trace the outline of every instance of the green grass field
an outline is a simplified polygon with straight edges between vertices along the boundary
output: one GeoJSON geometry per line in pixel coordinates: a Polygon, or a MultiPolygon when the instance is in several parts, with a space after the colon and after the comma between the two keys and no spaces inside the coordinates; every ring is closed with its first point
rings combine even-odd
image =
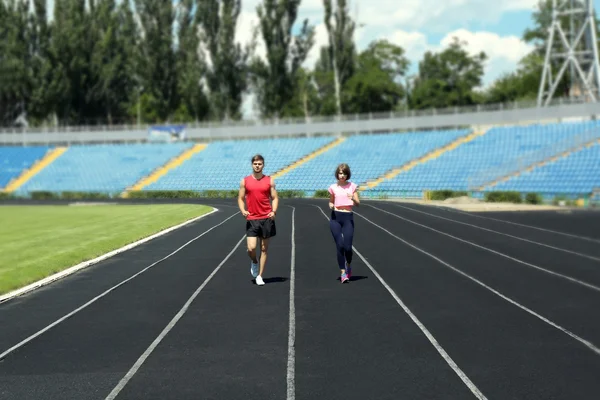
{"type": "Polygon", "coordinates": [[[98,205],[76,206],[0,206],[0,295],[19,288],[84,261],[91,259],[162,230],[211,211],[212,207],[187,204],[183,205],[98,205]]]}

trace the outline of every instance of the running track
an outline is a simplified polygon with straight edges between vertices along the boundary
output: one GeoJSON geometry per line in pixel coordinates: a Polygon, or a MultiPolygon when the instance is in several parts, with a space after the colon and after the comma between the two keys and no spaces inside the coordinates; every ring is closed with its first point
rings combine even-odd
{"type": "Polygon", "coordinates": [[[339,283],[333,243],[328,226],[327,200],[282,200],[277,219],[278,235],[271,243],[265,287],[253,285],[245,252],[244,223],[233,200],[206,201],[220,209],[217,213],[27,295],[0,305],[0,399],[17,399],[317,399],[597,399],[600,388],[600,212],[492,214],[472,214],[411,204],[367,201],[356,212],[354,280],[345,286],[339,283]],[[125,284],[114,287],[139,272],[125,284]]]}

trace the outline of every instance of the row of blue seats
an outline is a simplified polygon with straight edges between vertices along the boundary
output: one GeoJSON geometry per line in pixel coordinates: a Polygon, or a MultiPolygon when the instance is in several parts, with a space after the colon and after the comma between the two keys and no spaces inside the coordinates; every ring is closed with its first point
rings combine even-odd
{"type": "Polygon", "coordinates": [[[16,178],[25,170],[29,169],[34,163],[45,155],[50,148],[46,146],[22,147],[0,147],[0,188],[7,186],[12,180],[16,178]]]}
{"type": "Polygon", "coordinates": [[[469,134],[469,130],[457,130],[401,133],[397,134],[383,134],[361,135],[349,137],[341,144],[327,152],[293,170],[278,184],[281,189],[292,189],[293,182],[305,176],[311,176],[315,178],[314,187],[326,187],[335,180],[334,173],[337,165],[343,162],[350,165],[353,180],[359,184],[378,177],[391,169],[401,166],[434,150],[444,146],[454,141],[458,138],[469,134]]]}
{"type": "MultiPolygon", "coordinates": [[[[586,132],[600,136],[600,126],[596,121],[579,123],[569,123],[523,127],[506,127],[496,128],[440,156],[380,184],[373,190],[380,191],[431,189],[469,190],[474,178],[483,170],[501,166],[516,160],[521,160],[559,142],[568,143],[586,132]]],[[[140,144],[73,146],[18,190],[23,193],[40,190],[57,191],[87,191],[120,192],[131,186],[160,166],[194,144],[182,142],[165,144],[140,144]]],[[[347,162],[352,168],[352,181],[363,184],[471,133],[469,129],[389,134],[358,135],[346,138],[343,142],[279,178],[278,187],[282,190],[317,190],[325,188],[335,181],[334,170],[340,162],[347,162]]],[[[272,174],[333,141],[337,138],[324,137],[221,141],[210,143],[206,149],[196,154],[149,186],[144,190],[207,189],[237,190],[240,178],[251,172],[250,159],[253,154],[260,153],[266,158],[265,173],[272,174]]],[[[589,191],[600,183],[596,178],[600,156],[595,145],[496,186],[497,190],[508,188],[534,188],[539,183],[550,184],[561,190],[589,191]]],[[[0,188],[4,186],[46,153],[49,147],[0,147],[0,188]]],[[[490,174],[490,179],[502,176],[502,170],[490,174]]]]}
{"type": "Polygon", "coordinates": [[[433,160],[417,165],[410,170],[380,184],[375,189],[384,191],[400,189],[418,182],[423,189],[436,190],[440,189],[461,190],[469,190],[508,174],[507,167],[524,168],[540,160],[536,156],[548,158],[548,154],[555,154],[560,151],[552,147],[559,143],[569,144],[583,137],[588,139],[600,136],[600,122],[594,121],[520,127],[498,127],[490,129],[487,133],[444,154],[433,160]],[[488,172],[484,176],[481,172],[488,172]],[[549,148],[548,152],[543,150],[549,148]]]}
{"type": "Polygon", "coordinates": [[[179,167],[170,171],[157,181],[146,187],[145,190],[178,190],[191,188],[225,190],[239,187],[240,179],[251,171],[251,157],[259,152],[265,159],[264,173],[271,175],[303,157],[332,142],[335,137],[323,137],[245,140],[232,140],[211,143],[205,150],[196,154],[179,167]],[[212,182],[210,187],[206,186],[208,181],[212,182]]]}
{"type": "Polygon", "coordinates": [[[85,191],[118,192],[133,184],[186,149],[194,144],[181,142],[168,144],[134,144],[82,146],[78,145],[70,146],[67,151],[22,186],[18,191],[24,193],[34,191],[85,191]]]}

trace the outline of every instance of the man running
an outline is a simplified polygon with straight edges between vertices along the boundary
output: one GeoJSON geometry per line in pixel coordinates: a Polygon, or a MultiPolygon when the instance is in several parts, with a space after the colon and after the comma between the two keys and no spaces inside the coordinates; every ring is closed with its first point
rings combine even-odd
{"type": "Polygon", "coordinates": [[[238,205],[242,214],[246,219],[247,252],[251,260],[251,273],[257,285],[264,285],[263,275],[267,259],[267,253],[270,238],[276,236],[275,216],[278,206],[278,198],[275,184],[272,178],[263,174],[264,158],[258,154],[251,158],[253,173],[241,180],[238,198],[238,205]],[[256,253],[258,238],[261,238],[260,271],[256,253]]]}

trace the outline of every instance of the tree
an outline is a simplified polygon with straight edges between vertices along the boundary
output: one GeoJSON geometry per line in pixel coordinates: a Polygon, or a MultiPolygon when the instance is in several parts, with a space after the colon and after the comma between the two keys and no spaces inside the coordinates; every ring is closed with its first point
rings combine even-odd
{"type": "Polygon", "coordinates": [[[409,65],[404,49],[383,39],[372,42],[367,49],[359,55],[356,73],[347,81],[344,90],[344,101],[348,106],[348,111],[354,113],[381,112],[392,111],[404,96],[404,89],[400,79],[405,75],[409,65]]]}
{"type": "MultiPolygon", "coordinates": [[[[133,50],[138,40],[131,10],[123,4],[118,6],[115,0],[101,0],[96,3],[92,16],[94,36],[90,62],[91,86],[88,92],[88,101],[93,104],[96,111],[93,116],[104,117],[110,125],[115,119],[121,120],[127,115],[135,85],[132,76],[134,72],[132,62],[133,50]]],[[[99,121],[103,122],[104,118],[99,121]]]]}
{"type": "Polygon", "coordinates": [[[291,104],[298,91],[300,69],[314,43],[314,28],[308,24],[308,20],[304,20],[297,35],[292,35],[292,30],[296,21],[299,7],[301,0],[264,0],[262,4],[258,4],[257,11],[260,22],[259,31],[266,47],[266,61],[254,55],[251,62],[251,79],[263,117],[278,117],[304,115],[303,111],[291,104]]]}
{"type": "Polygon", "coordinates": [[[207,83],[210,90],[211,108],[213,117],[220,119],[241,118],[242,95],[247,88],[247,75],[246,66],[248,58],[248,52],[242,48],[240,44],[235,44],[235,35],[237,22],[241,9],[241,0],[202,0],[199,4],[198,17],[203,29],[203,35],[202,39],[207,48],[210,61],[206,63],[206,73],[207,83]]]}
{"type": "Polygon", "coordinates": [[[174,30],[175,14],[173,1],[153,0],[134,0],[140,23],[141,34],[144,39],[140,43],[137,49],[136,58],[138,82],[135,91],[141,91],[143,86],[144,95],[141,97],[142,105],[152,110],[152,114],[147,113],[147,119],[151,116],[156,121],[167,121],[178,105],[177,84],[177,71],[176,54],[173,34],[174,30]]]}
{"type": "Polygon", "coordinates": [[[452,106],[471,105],[478,103],[480,96],[473,90],[481,85],[484,72],[484,63],[488,56],[483,52],[471,57],[464,47],[467,42],[461,42],[455,37],[450,45],[439,53],[426,52],[423,59],[420,63],[418,76],[414,84],[414,89],[411,95],[411,104],[414,109],[437,108],[443,108],[452,106]]]}
{"type": "Polygon", "coordinates": [[[350,19],[348,5],[346,0],[336,0],[337,4],[335,11],[333,11],[332,0],[323,0],[325,11],[324,19],[329,39],[329,45],[321,52],[322,62],[321,67],[325,67],[325,71],[332,71],[334,82],[336,113],[340,115],[343,109],[341,101],[341,89],[352,76],[355,70],[356,53],[354,40],[355,23],[350,19]],[[334,24],[331,23],[333,18],[334,24]]]}
{"type": "Polygon", "coordinates": [[[523,58],[519,63],[518,69],[510,74],[506,74],[495,81],[485,95],[485,103],[503,103],[521,100],[534,100],[537,98],[544,58],[538,53],[534,51],[523,58]]]}

